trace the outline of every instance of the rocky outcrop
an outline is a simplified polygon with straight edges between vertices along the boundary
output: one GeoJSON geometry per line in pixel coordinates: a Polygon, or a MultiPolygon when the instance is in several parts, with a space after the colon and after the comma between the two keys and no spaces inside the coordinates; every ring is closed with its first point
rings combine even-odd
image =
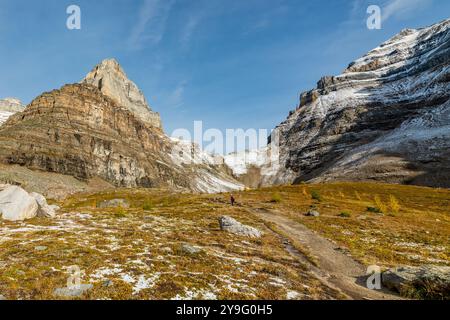
{"type": "MultiPolygon", "coordinates": [[[[70,175],[82,180],[98,176],[119,186],[156,186],[162,184],[165,179],[169,184],[177,179],[177,175],[167,162],[164,153],[170,153],[170,147],[160,130],[147,126],[128,110],[117,105],[115,101],[102,94],[96,87],[85,84],[64,85],[60,90],[45,93],[36,99],[21,113],[13,116],[0,128],[0,160],[5,163],[22,165],[30,168],[70,175]]],[[[177,183],[187,186],[180,177],[177,183]]]]}
{"type": "Polygon", "coordinates": [[[375,180],[387,182],[450,187],[450,19],[427,28],[416,30],[406,30],[354,62],[341,75],[322,78],[314,90],[302,94],[299,108],[293,111],[286,121],[275,129],[279,135],[280,168],[267,179],[274,183],[288,183],[306,181],[355,180],[375,180]]]}
{"type": "Polygon", "coordinates": [[[450,267],[436,266],[424,266],[416,267],[406,266],[404,267],[394,268],[387,271],[382,274],[382,279],[383,285],[392,290],[394,290],[405,296],[418,299],[450,299],[450,267]]]}
{"type": "Polygon", "coordinates": [[[189,162],[179,161],[175,145],[162,131],[159,127],[150,124],[142,119],[140,115],[121,105],[106,95],[97,87],[86,83],[65,85],[60,89],[45,93],[38,97],[22,113],[13,115],[0,129],[0,162],[12,165],[17,164],[31,169],[73,176],[85,182],[97,177],[120,187],[165,187],[202,192],[218,192],[239,189],[240,185],[219,166],[204,162],[189,162]]]}
{"type": "Polygon", "coordinates": [[[38,204],[35,199],[24,190],[17,186],[0,186],[0,216],[3,220],[12,221],[21,221],[33,218],[37,216],[39,208],[38,204]]]}
{"type": "Polygon", "coordinates": [[[113,59],[108,59],[103,61],[98,65],[83,79],[82,83],[90,84],[96,87],[105,95],[109,97],[116,102],[117,105],[126,108],[148,125],[153,127],[162,128],[161,118],[159,114],[151,110],[143,94],[136,84],[130,80],[128,78],[124,71],[117,61],[113,59]]]}

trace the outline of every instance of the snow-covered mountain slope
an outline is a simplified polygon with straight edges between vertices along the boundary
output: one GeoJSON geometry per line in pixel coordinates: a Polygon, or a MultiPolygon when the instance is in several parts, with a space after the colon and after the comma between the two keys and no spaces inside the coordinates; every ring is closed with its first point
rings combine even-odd
{"type": "Polygon", "coordinates": [[[2,125],[8,118],[14,114],[14,113],[23,111],[25,107],[21,102],[21,101],[15,98],[7,98],[3,99],[0,99],[0,125],[2,125]]]}
{"type": "Polygon", "coordinates": [[[278,151],[275,145],[271,144],[265,148],[229,154],[224,157],[224,162],[232,171],[234,176],[248,187],[256,188],[273,184],[275,183],[276,175],[279,169],[278,159],[279,159],[278,151]]]}
{"type": "Polygon", "coordinates": [[[175,138],[170,138],[172,145],[171,159],[179,168],[193,166],[193,187],[196,191],[206,193],[214,193],[225,192],[244,189],[244,185],[235,180],[229,171],[229,169],[225,164],[224,158],[218,155],[216,156],[211,155],[201,149],[197,144],[175,138]]]}
{"type": "Polygon", "coordinates": [[[280,166],[275,180],[281,183],[288,183],[309,180],[317,181],[332,180],[377,180],[398,183],[409,183],[434,186],[450,186],[450,19],[429,27],[417,30],[407,29],[354,62],[341,75],[321,78],[316,89],[302,94],[299,107],[291,113],[287,120],[275,128],[280,137],[280,166]]]}
{"type": "Polygon", "coordinates": [[[1,125],[5,122],[6,122],[7,119],[15,113],[4,111],[0,111],[0,125],[1,125]]]}

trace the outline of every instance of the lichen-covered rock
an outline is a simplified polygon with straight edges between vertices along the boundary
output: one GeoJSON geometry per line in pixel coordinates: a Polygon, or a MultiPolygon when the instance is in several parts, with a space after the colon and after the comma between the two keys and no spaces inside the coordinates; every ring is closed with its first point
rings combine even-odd
{"type": "Polygon", "coordinates": [[[181,249],[182,250],[180,250],[182,254],[193,255],[197,254],[203,251],[202,250],[202,249],[189,244],[182,244],[181,249]]]}
{"type": "Polygon", "coordinates": [[[58,297],[65,298],[75,298],[80,297],[87,292],[93,288],[93,284],[82,284],[78,286],[75,286],[72,288],[67,287],[63,288],[59,288],[55,289],[53,294],[58,297]]]}
{"type": "Polygon", "coordinates": [[[405,296],[414,298],[437,299],[450,299],[450,267],[438,266],[428,265],[430,266],[422,266],[418,267],[406,266],[390,269],[382,274],[382,283],[388,288],[396,291],[405,296]]]}
{"type": "Polygon", "coordinates": [[[253,238],[260,238],[262,235],[261,231],[255,228],[250,226],[244,225],[238,221],[228,216],[223,216],[219,218],[219,222],[221,230],[224,231],[241,236],[243,236],[253,238]]]}
{"type": "Polygon", "coordinates": [[[96,206],[99,208],[120,208],[118,207],[125,208],[129,208],[130,206],[128,202],[126,200],[122,199],[111,199],[113,200],[108,200],[102,201],[96,206]]]}

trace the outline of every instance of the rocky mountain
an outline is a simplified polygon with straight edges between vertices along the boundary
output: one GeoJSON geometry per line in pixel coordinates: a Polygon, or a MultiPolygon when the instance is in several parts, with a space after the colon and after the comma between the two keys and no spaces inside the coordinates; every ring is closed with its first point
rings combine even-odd
{"type": "Polygon", "coordinates": [[[95,86],[105,95],[114,100],[117,104],[126,108],[136,115],[147,124],[158,128],[162,128],[160,116],[158,113],[152,111],[148,104],[144,95],[134,82],[128,79],[126,74],[118,62],[114,59],[106,59],[96,66],[82,81],[82,83],[90,84],[95,86]]]}
{"type": "Polygon", "coordinates": [[[23,111],[25,107],[20,100],[19,100],[15,98],[6,98],[4,99],[0,99],[0,125],[2,125],[9,117],[15,113],[23,111]]]}
{"type": "Polygon", "coordinates": [[[152,111],[143,112],[145,100],[131,81],[124,79],[122,84],[117,79],[125,75],[119,65],[108,59],[99,65],[97,76],[89,74],[87,78],[102,79],[94,85],[85,83],[66,85],[59,89],[44,93],[33,101],[23,112],[13,115],[0,129],[0,162],[11,165],[20,165],[29,168],[73,176],[84,181],[98,177],[119,187],[166,187],[203,192],[216,192],[232,190],[243,187],[228,174],[223,166],[203,161],[193,163],[179,160],[184,156],[175,143],[164,134],[159,123],[148,121],[152,111]],[[128,98],[123,105],[118,102],[128,98]]]}
{"type": "Polygon", "coordinates": [[[324,77],[319,81],[316,89],[301,94],[299,107],[290,113],[289,117],[275,129],[279,139],[279,167],[264,177],[268,184],[308,181],[316,182],[338,180],[374,180],[395,183],[450,187],[450,19],[419,30],[407,29],[352,63],[341,75],[324,77]]]}

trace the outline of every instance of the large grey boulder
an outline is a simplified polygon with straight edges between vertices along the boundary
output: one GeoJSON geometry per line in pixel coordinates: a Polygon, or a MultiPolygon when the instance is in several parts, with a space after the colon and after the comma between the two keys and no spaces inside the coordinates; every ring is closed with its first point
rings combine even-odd
{"type": "Polygon", "coordinates": [[[82,284],[78,286],[70,287],[58,288],[54,290],[53,294],[58,297],[65,298],[76,298],[80,297],[85,293],[93,288],[93,284],[82,284]]]}
{"type": "Polygon", "coordinates": [[[262,234],[258,229],[245,225],[242,224],[236,220],[228,216],[223,216],[219,218],[219,222],[221,230],[241,236],[243,236],[253,238],[260,238],[262,234]]]}
{"type": "Polygon", "coordinates": [[[17,186],[5,186],[0,189],[0,217],[5,220],[12,221],[21,221],[33,218],[37,216],[38,211],[39,207],[37,201],[24,190],[17,186]]]}
{"type": "Polygon", "coordinates": [[[56,210],[55,209],[60,207],[55,206],[51,206],[47,204],[46,198],[42,195],[34,192],[29,194],[35,199],[39,207],[37,216],[41,217],[50,218],[54,218],[56,215],[56,210]]]}
{"type": "Polygon", "coordinates": [[[392,290],[398,291],[401,295],[414,298],[437,299],[450,299],[450,267],[427,265],[418,267],[406,266],[390,269],[382,274],[382,279],[383,285],[392,290]]]}

